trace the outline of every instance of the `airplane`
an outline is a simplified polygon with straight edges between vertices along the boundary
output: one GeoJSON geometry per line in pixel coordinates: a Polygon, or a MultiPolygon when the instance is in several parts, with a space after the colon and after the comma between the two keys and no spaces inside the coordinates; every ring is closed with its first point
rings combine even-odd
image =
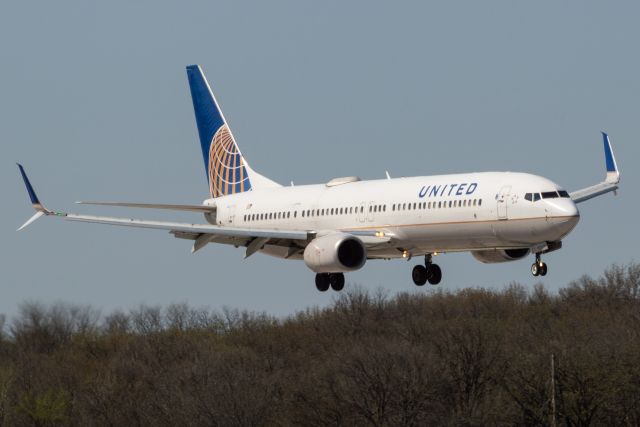
{"type": "Polygon", "coordinates": [[[203,214],[206,223],[198,224],[76,214],[49,210],[40,202],[22,166],[17,164],[36,214],[17,230],[22,230],[39,218],[45,216],[74,221],[163,230],[167,230],[177,238],[193,241],[192,254],[210,243],[220,243],[245,248],[245,259],[258,252],[284,259],[301,260],[315,273],[315,285],[319,291],[342,290],[345,283],[344,273],[361,269],[368,260],[424,257],[424,262],[413,267],[412,279],[416,286],[440,284],[442,277],[441,268],[432,260],[435,255],[450,252],[469,252],[481,263],[496,263],[520,260],[530,255],[536,257],[530,272],[535,276],[545,276],[548,268],[541,255],[560,249],[564,238],[574,229],[580,218],[577,204],[618,189],[620,175],[608,135],[602,132],[606,171],[605,181],[570,193],[549,179],[528,173],[489,172],[410,177],[363,180],[355,176],[339,177],[317,185],[283,186],[254,171],[242,154],[200,65],[188,65],[186,69],[209,189],[210,196],[199,205],[85,201],[78,204],[187,211],[203,214]]]}

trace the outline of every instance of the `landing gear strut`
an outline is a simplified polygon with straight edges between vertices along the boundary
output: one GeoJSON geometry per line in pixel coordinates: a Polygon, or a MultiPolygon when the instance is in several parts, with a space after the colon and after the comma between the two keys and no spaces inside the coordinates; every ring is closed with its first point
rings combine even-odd
{"type": "Polygon", "coordinates": [[[315,280],[316,286],[319,291],[323,292],[327,291],[331,287],[335,291],[340,291],[344,288],[345,280],[343,273],[317,273],[315,280]]]}
{"type": "Polygon", "coordinates": [[[416,265],[413,269],[412,274],[412,278],[414,282],[417,286],[422,286],[428,281],[431,285],[435,285],[439,284],[442,278],[442,272],[440,268],[437,264],[432,263],[432,257],[430,253],[425,256],[425,266],[420,265],[416,265]]]}
{"type": "Polygon", "coordinates": [[[547,273],[547,264],[542,261],[541,259],[541,255],[540,253],[536,253],[536,259],[534,263],[532,264],[531,268],[531,272],[533,276],[545,276],[547,273]]]}

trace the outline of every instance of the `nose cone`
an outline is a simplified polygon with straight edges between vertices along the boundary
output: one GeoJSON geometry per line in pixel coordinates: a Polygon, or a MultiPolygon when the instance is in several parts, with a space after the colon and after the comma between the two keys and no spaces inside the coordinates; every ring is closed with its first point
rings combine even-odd
{"type": "Polygon", "coordinates": [[[565,198],[560,199],[553,199],[552,203],[549,203],[551,210],[550,222],[552,223],[555,230],[559,235],[559,239],[565,236],[578,224],[580,217],[580,213],[575,203],[571,199],[565,198]]]}
{"type": "Polygon", "coordinates": [[[557,216],[561,216],[578,217],[580,216],[577,206],[571,199],[566,198],[564,199],[560,199],[554,202],[553,207],[555,212],[553,213],[557,216]]]}

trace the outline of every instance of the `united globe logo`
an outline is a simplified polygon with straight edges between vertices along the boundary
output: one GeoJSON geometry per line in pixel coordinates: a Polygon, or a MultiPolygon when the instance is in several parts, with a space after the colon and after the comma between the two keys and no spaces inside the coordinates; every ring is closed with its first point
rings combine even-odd
{"type": "Polygon", "coordinates": [[[210,145],[209,154],[209,165],[208,163],[210,192],[213,198],[248,191],[251,187],[247,173],[244,164],[244,160],[231,134],[227,125],[223,124],[216,132],[210,145]]]}

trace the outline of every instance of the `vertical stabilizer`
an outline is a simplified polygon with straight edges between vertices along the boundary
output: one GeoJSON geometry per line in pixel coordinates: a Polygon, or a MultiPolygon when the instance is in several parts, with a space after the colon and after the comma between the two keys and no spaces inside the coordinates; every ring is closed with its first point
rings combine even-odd
{"type": "Polygon", "coordinates": [[[276,183],[254,172],[248,165],[242,155],[200,66],[196,65],[191,65],[186,67],[203,156],[211,196],[215,198],[231,194],[244,192],[256,188],[268,186],[279,186],[276,183]]]}

